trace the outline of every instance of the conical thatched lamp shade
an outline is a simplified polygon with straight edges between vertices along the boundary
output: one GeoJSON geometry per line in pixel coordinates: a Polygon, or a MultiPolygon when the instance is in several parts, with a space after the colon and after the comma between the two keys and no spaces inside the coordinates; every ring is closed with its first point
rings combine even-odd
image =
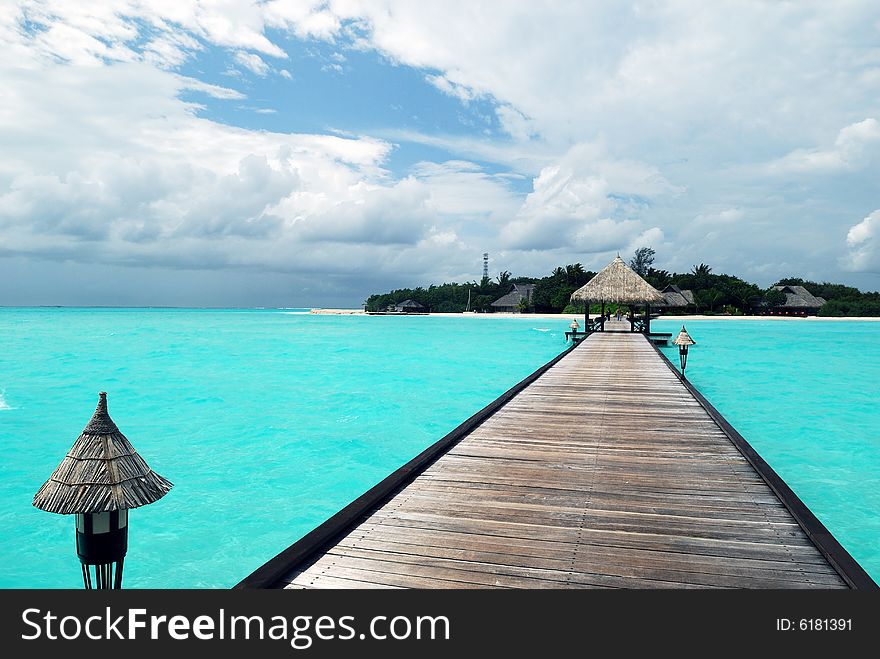
{"type": "Polygon", "coordinates": [[[682,346],[686,346],[695,345],[696,342],[692,339],[686,330],[684,326],[682,326],[681,330],[677,337],[673,341],[674,345],[682,346]]]}
{"type": "Polygon", "coordinates": [[[163,497],[173,487],[170,482],[152,470],[120,431],[107,412],[106,393],[101,392],[97,408],[92,418],[60,464],[35,495],[33,505],[45,511],[62,514],[96,513],[135,508],[152,503],[163,497]]]}
{"type": "Polygon", "coordinates": [[[45,511],[76,516],[76,545],[86,587],[92,588],[92,577],[88,566],[95,566],[95,583],[98,588],[121,588],[123,559],[127,551],[128,525],[128,510],[152,503],[163,497],[173,487],[170,482],[152,470],[120,431],[108,414],[105,393],[101,391],[97,408],[92,418],[60,464],[35,495],[33,505],[45,511]]]}
{"type": "Polygon", "coordinates": [[[585,285],[573,293],[570,299],[574,302],[595,303],[599,302],[622,304],[649,303],[662,303],[665,299],[663,295],[625,264],[618,254],[616,258],[598,273],[585,285]]]}
{"type": "Polygon", "coordinates": [[[679,346],[680,365],[682,377],[684,377],[687,363],[688,351],[689,347],[696,343],[690,336],[683,325],[680,332],[677,337],[673,340],[673,344],[679,346]]]}

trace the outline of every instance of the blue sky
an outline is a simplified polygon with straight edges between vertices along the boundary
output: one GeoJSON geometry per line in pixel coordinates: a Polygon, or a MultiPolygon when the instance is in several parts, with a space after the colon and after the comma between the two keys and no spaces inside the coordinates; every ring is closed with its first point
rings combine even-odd
{"type": "Polygon", "coordinates": [[[491,252],[491,269],[539,276],[575,260],[595,268],[644,244],[655,247],[658,267],[684,272],[700,261],[766,286],[787,275],[846,282],[876,291],[880,272],[880,12],[875,2],[842,1],[831,16],[815,3],[704,3],[686,0],[653,3],[525,2],[282,1],[210,3],[199,0],[54,3],[24,0],[0,8],[0,282],[0,304],[135,304],[273,306],[357,306],[369,293],[390,288],[480,277],[482,251],[491,252]]]}
{"type": "MultiPolygon", "coordinates": [[[[248,98],[236,102],[222,101],[196,92],[182,95],[207,105],[200,115],[213,120],[257,130],[304,133],[380,134],[391,129],[430,134],[475,136],[490,139],[504,138],[490,100],[478,99],[465,103],[444,93],[425,79],[433,73],[395,64],[374,51],[360,51],[338,43],[328,43],[314,39],[297,39],[271,29],[267,35],[286,52],[288,59],[266,58],[274,71],[263,76],[256,75],[238,62],[229,50],[208,47],[179,68],[181,73],[219,86],[232,86],[246,94],[248,98]],[[276,71],[286,71],[290,77],[279,75],[276,71]]],[[[389,167],[395,175],[406,175],[406,167],[423,160],[451,159],[455,155],[446,150],[405,142],[396,145],[389,167]]]]}

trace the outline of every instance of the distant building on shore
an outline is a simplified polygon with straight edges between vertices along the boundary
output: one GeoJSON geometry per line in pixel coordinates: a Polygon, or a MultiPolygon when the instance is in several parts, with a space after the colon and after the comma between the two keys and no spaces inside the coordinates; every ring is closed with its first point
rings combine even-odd
{"type": "Polygon", "coordinates": [[[495,312],[520,313],[520,304],[524,299],[527,304],[531,304],[533,293],[535,288],[535,284],[513,284],[512,290],[491,304],[492,310],[495,312]]]}
{"type": "Polygon", "coordinates": [[[818,315],[819,308],[827,301],[823,298],[812,295],[805,287],[797,285],[778,285],[771,288],[783,293],[786,298],[784,303],[775,307],[762,306],[755,308],[756,313],[764,315],[778,315],[799,316],[818,315]]]}
{"type": "Polygon", "coordinates": [[[664,296],[665,302],[654,305],[660,308],[685,308],[694,305],[695,301],[693,291],[689,290],[684,290],[677,286],[669,284],[659,292],[664,296]]]}
{"type": "Polygon", "coordinates": [[[411,299],[406,300],[397,304],[390,310],[402,313],[427,313],[427,309],[419,303],[411,299]]]}

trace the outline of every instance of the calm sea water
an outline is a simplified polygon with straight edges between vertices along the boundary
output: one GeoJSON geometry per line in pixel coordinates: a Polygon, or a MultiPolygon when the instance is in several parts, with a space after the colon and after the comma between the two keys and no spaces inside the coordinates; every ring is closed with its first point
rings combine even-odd
{"type": "Polygon", "coordinates": [[[0,309],[0,540],[3,550],[0,572],[1,587],[81,587],[81,578],[73,541],[73,519],[33,509],[31,497],[64,456],[93,413],[99,390],[107,390],[111,417],[153,468],[176,485],[164,499],[130,514],[130,546],[125,568],[126,587],[224,587],[233,585],[563,349],[567,322],[535,319],[322,316],[286,311],[0,309]]]}
{"type": "MultiPolygon", "coordinates": [[[[125,582],[128,587],[227,587],[235,583],[563,349],[567,321],[532,319],[319,316],[287,311],[0,309],[0,501],[0,539],[4,548],[0,572],[1,587],[81,587],[71,519],[38,511],[29,504],[34,492],[56,466],[93,413],[98,390],[108,390],[111,416],[153,467],[176,484],[172,492],[158,503],[132,512],[125,582]]],[[[700,321],[687,324],[698,345],[692,349],[687,375],[792,487],[875,578],[880,578],[880,415],[876,401],[880,370],[880,324],[849,322],[700,321]]],[[[677,331],[678,324],[660,321],[655,330],[677,331]]]]}
{"type": "MultiPolygon", "coordinates": [[[[880,323],[848,321],[716,321],[688,321],[687,330],[698,344],[690,349],[687,366],[688,378],[778,473],[876,581],[880,582],[880,323]]],[[[678,332],[682,323],[659,321],[651,324],[655,331],[678,332]]],[[[679,363],[677,347],[663,349],[675,365],[679,363]]]]}

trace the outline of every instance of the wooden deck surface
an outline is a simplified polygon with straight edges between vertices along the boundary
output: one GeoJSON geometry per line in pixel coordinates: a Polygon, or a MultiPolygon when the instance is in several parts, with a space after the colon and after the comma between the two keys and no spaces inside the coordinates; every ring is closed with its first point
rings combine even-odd
{"type": "Polygon", "coordinates": [[[631,323],[625,318],[619,321],[613,317],[609,320],[605,321],[605,332],[631,332],[631,323]]]}
{"type": "Polygon", "coordinates": [[[592,335],[315,560],[281,580],[286,588],[561,588],[565,587],[692,588],[840,588],[846,585],[771,490],[640,333],[608,333],[592,335]]]}

